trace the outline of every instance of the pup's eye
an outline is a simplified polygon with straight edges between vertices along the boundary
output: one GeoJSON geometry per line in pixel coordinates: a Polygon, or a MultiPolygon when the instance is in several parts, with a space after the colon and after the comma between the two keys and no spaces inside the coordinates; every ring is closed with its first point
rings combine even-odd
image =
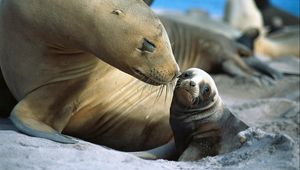
{"type": "Polygon", "coordinates": [[[210,95],[211,89],[209,85],[205,85],[202,89],[201,92],[202,90],[202,95],[205,96],[206,96],[210,95]]]}

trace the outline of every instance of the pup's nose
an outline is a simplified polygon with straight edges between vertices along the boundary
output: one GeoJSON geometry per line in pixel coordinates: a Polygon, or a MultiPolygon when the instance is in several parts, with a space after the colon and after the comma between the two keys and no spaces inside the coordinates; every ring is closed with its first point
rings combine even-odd
{"type": "Polygon", "coordinates": [[[196,85],[196,83],[195,82],[191,80],[190,82],[190,86],[193,87],[197,86],[196,85]]]}

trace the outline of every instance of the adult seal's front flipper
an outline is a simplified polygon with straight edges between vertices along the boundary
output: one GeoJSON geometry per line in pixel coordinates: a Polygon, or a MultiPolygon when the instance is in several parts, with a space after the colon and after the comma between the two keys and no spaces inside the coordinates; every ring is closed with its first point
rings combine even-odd
{"type": "Polygon", "coordinates": [[[26,104],[25,106],[21,100],[15,107],[12,112],[10,116],[10,119],[14,125],[15,125],[18,130],[26,134],[34,137],[38,137],[48,139],[57,142],[67,144],[74,144],[78,142],[74,140],[67,136],[63,135],[48,125],[40,121],[36,118],[30,113],[25,113],[29,110],[27,109],[26,108],[26,104]]]}

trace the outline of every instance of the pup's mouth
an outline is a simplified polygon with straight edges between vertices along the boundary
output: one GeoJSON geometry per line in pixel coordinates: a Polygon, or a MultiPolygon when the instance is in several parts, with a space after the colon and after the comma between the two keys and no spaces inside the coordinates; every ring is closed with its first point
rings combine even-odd
{"type": "Polygon", "coordinates": [[[137,69],[134,68],[132,69],[135,75],[137,75],[138,78],[143,81],[149,84],[157,86],[164,84],[167,84],[167,82],[163,82],[158,80],[153,79],[153,78],[146,75],[137,69]]]}
{"type": "Polygon", "coordinates": [[[176,88],[175,86],[175,91],[178,91],[181,97],[182,96],[186,96],[184,97],[187,103],[186,102],[186,106],[194,106],[194,105],[196,102],[198,95],[191,89],[183,85],[181,85],[177,83],[176,88]]]}

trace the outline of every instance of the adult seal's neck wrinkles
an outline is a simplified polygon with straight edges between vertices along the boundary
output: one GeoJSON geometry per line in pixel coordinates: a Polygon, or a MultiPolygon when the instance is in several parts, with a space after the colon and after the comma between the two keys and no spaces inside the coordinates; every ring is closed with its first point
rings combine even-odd
{"type": "Polygon", "coordinates": [[[168,17],[165,17],[161,16],[160,18],[166,29],[168,33],[169,37],[173,50],[175,58],[177,62],[181,68],[186,68],[185,66],[188,64],[190,64],[191,60],[190,56],[192,56],[194,51],[191,49],[193,46],[190,34],[188,31],[185,31],[183,26],[178,23],[173,21],[172,19],[168,19],[168,17]],[[185,44],[185,48],[182,48],[181,45],[185,44]],[[182,43],[177,43],[180,42],[182,43]]]}

